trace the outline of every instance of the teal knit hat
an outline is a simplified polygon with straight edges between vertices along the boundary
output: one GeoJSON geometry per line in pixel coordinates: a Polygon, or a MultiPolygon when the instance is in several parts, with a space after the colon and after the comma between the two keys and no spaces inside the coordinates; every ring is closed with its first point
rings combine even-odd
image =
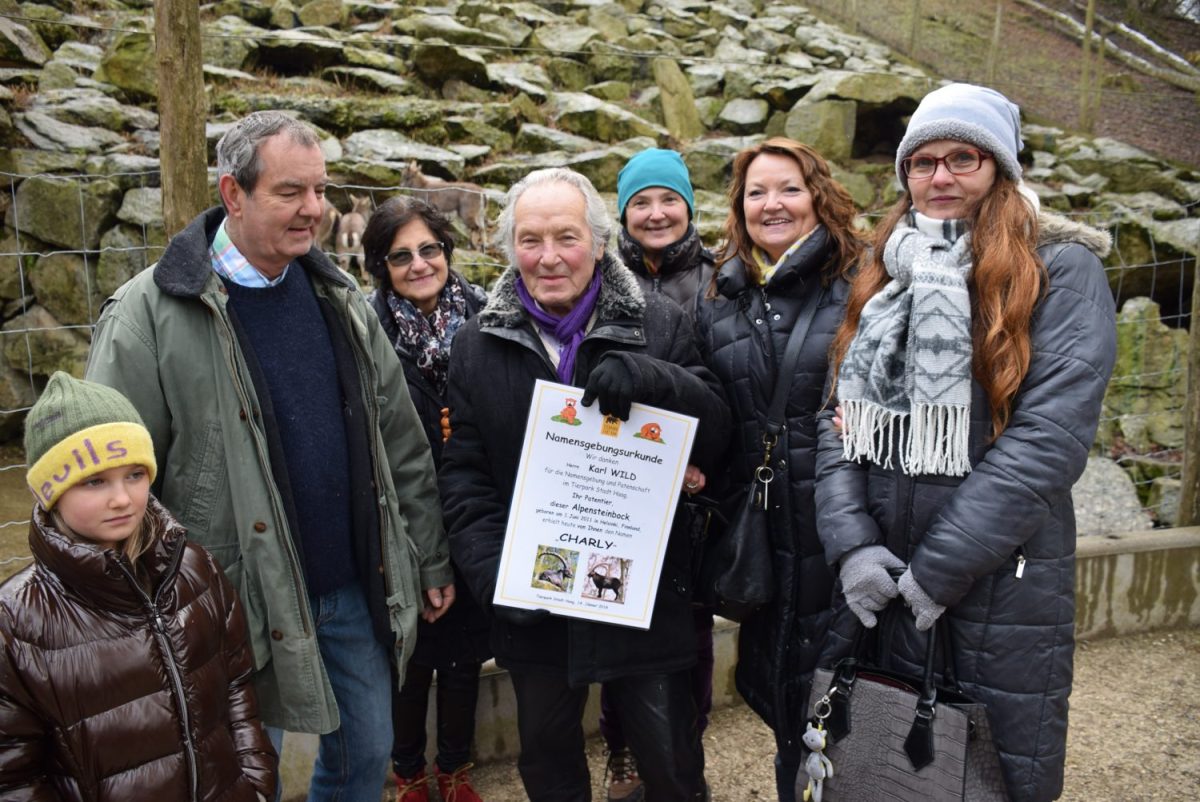
{"type": "Polygon", "coordinates": [[[639,192],[650,187],[662,187],[674,191],[683,198],[689,209],[689,220],[694,216],[694,195],[688,170],[680,155],[672,150],[652,148],[641,151],[630,159],[618,174],[618,218],[624,223],[625,209],[631,198],[639,192]]]}

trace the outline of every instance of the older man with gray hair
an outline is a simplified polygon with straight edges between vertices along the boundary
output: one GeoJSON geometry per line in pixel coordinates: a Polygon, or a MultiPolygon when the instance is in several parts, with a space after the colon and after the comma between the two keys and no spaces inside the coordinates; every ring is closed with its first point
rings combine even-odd
{"type": "Polygon", "coordinates": [[[453,603],[454,591],[429,448],[392,348],[357,287],[313,245],[327,180],[324,159],[312,129],[279,112],[258,112],[243,119],[218,143],[218,180],[222,206],[207,210],[171,240],[160,261],[123,285],[106,304],[95,331],[86,377],[120,389],[135,405],[153,436],[159,472],[153,491],[224,567],[245,605],[256,666],[255,682],[263,721],[275,728],[323,734],[308,799],[379,799],[392,742],[389,662],[397,664],[401,681],[414,641],[417,616],[435,619],[453,603]]]}
{"type": "Polygon", "coordinates": [[[493,616],[492,644],[498,663],[509,669],[516,694],[521,752],[518,765],[526,791],[532,802],[579,802],[592,799],[581,722],[589,682],[603,682],[611,692],[644,781],[647,801],[669,802],[704,799],[703,758],[689,672],[697,658],[691,610],[691,543],[682,515],[671,532],[648,631],[493,604],[499,561],[522,447],[523,427],[514,424],[527,416],[537,378],[579,385],[582,405],[596,404],[601,413],[628,420],[632,402],[652,404],[698,417],[700,422],[691,461],[714,473],[729,436],[728,411],[716,379],[701,362],[687,315],[672,300],[643,294],[633,274],[608,246],[614,226],[599,195],[586,177],[564,168],[533,172],[510,190],[501,220],[502,243],[510,262],[484,308],[457,334],[451,358],[449,394],[452,433],[444,450],[440,477],[451,548],[472,593],[493,616]]]}

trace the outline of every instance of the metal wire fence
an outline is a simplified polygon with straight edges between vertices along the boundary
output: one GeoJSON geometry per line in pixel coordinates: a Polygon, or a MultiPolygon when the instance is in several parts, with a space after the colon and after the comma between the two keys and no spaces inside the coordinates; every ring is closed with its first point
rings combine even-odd
{"type": "MultiPolygon", "coordinates": [[[[152,205],[159,179],[156,170],[102,174],[19,174],[0,172],[0,211],[5,212],[5,225],[0,235],[0,297],[4,320],[0,336],[0,444],[0,491],[0,543],[23,541],[29,506],[23,483],[25,465],[20,448],[21,422],[50,373],[59,368],[82,376],[90,338],[104,299],[132,275],[154,263],[163,252],[167,240],[152,205]],[[20,185],[32,179],[53,180],[60,203],[53,210],[31,206],[21,194],[20,185]],[[92,203],[98,185],[112,196],[106,206],[92,203]]],[[[1171,499],[1157,491],[1163,477],[1178,476],[1182,460],[1182,418],[1186,397],[1186,338],[1196,257],[1160,243],[1145,229],[1104,219],[1095,212],[1076,213],[1087,222],[1109,228],[1115,243],[1106,267],[1121,315],[1118,323],[1124,348],[1141,347],[1144,353],[1124,352],[1112,379],[1098,450],[1122,463],[1131,474],[1145,513],[1162,526],[1171,523],[1171,499]],[[1155,304],[1134,300],[1149,296],[1155,304]]],[[[454,265],[482,284],[502,271],[504,263],[497,250],[487,247],[477,251],[460,250],[454,265]]],[[[373,208],[395,193],[413,193],[406,187],[334,183],[327,194],[338,205],[347,205],[350,193],[368,194],[373,208]]],[[[0,576],[29,557],[0,550],[0,576]]],[[[480,192],[490,220],[496,216],[500,201],[497,192],[480,192]]]]}

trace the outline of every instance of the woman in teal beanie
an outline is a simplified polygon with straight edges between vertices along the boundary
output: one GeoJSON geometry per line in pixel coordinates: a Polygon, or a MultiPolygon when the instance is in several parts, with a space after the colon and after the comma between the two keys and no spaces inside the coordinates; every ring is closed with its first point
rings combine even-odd
{"type": "Polygon", "coordinates": [[[634,273],[645,291],[664,293],[692,315],[698,292],[711,280],[714,258],[703,246],[692,222],[694,214],[694,196],[687,167],[678,153],[671,150],[652,148],[639,152],[628,161],[618,175],[618,215],[622,226],[618,236],[618,247],[621,258],[634,273]]]}

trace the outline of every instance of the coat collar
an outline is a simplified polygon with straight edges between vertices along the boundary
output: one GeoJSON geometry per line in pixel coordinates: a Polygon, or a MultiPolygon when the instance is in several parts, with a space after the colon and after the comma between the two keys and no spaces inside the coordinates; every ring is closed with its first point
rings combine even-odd
{"type": "MultiPolygon", "coordinates": [[[[663,278],[676,273],[682,273],[696,266],[701,258],[711,261],[711,257],[704,249],[697,231],[693,225],[689,223],[687,231],[681,239],[667,246],[663,251],[661,264],[657,275],[663,278]]],[[[628,268],[636,274],[648,278],[652,277],[645,265],[644,250],[640,243],[631,237],[623,227],[618,234],[618,249],[620,257],[628,268]]]]}
{"type": "MultiPolygon", "coordinates": [[[[89,603],[111,610],[129,612],[144,609],[143,597],[133,586],[122,568],[116,551],[95,544],[74,540],[57,529],[50,514],[36,504],[30,522],[29,543],[33,554],[39,565],[53,573],[62,585],[89,603]]],[[[176,574],[179,566],[178,553],[185,547],[186,531],[157,500],[151,497],[147,503],[146,517],[154,531],[154,544],[141,560],[152,588],[157,588],[176,574]]]]}
{"type": "MultiPolygon", "coordinates": [[[[641,319],[646,307],[645,297],[633,273],[609,248],[597,263],[596,269],[601,270],[602,282],[596,306],[597,324],[624,319],[641,319]]],[[[516,292],[515,283],[518,272],[516,266],[509,266],[499,277],[486,305],[478,314],[480,327],[517,328],[530,319],[516,292]]]]}
{"type": "MultiPolygon", "coordinates": [[[[166,294],[184,297],[200,297],[212,281],[219,281],[212,269],[209,248],[219,225],[225,217],[224,209],[218,206],[210,209],[198,216],[183,230],[170,240],[162,256],[154,267],[153,277],[156,285],[166,294]]],[[[308,273],[355,290],[354,281],[337,268],[314,243],[308,254],[296,260],[308,273]]]]}
{"type": "Polygon", "coordinates": [[[1064,243],[1079,243],[1101,259],[1108,255],[1111,249],[1112,239],[1110,233],[1042,209],[1038,215],[1038,247],[1064,243]]]}
{"type": "MultiPolygon", "coordinates": [[[[808,238],[772,276],[767,286],[771,291],[779,291],[802,279],[807,279],[811,274],[818,273],[828,260],[832,249],[831,239],[824,225],[820,223],[808,238]]],[[[723,297],[734,298],[750,288],[747,272],[740,257],[734,256],[719,268],[716,281],[718,291],[723,297]]]]}

